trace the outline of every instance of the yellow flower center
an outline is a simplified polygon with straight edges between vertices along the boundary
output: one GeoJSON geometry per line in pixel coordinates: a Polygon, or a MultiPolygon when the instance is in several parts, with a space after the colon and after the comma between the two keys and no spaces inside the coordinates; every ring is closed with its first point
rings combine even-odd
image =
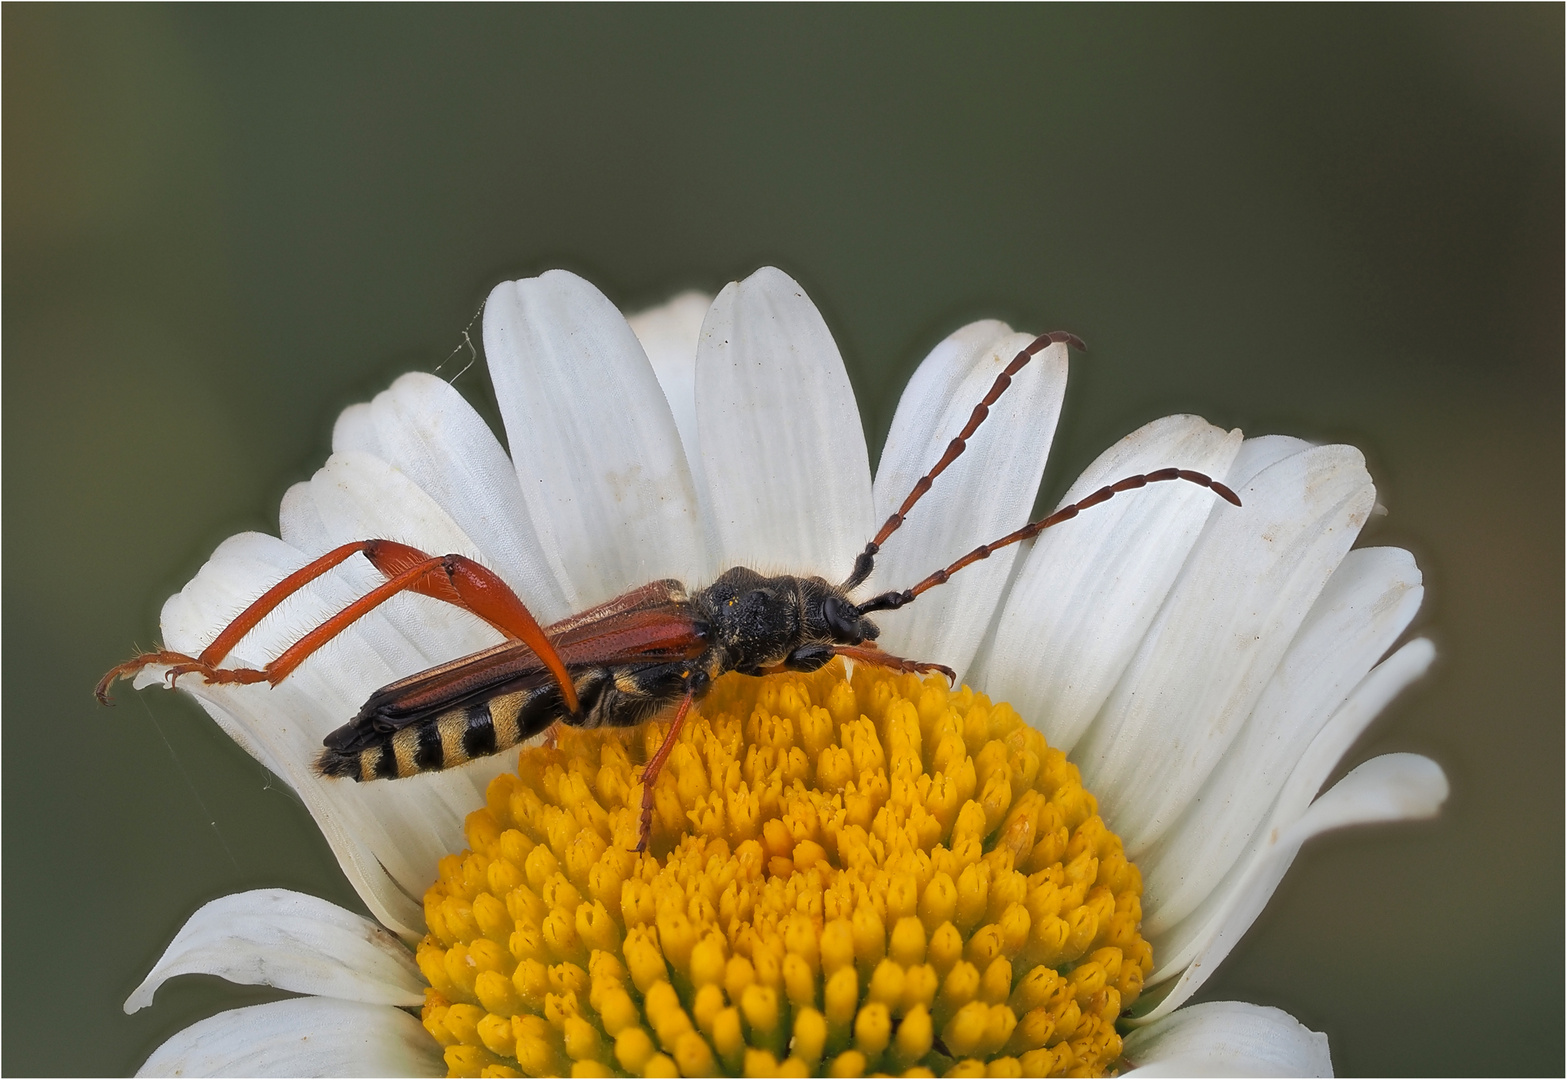
{"type": "Polygon", "coordinates": [[[422,1016],[454,1076],[747,1075],[1103,1075],[1121,1055],[1115,1021],[1140,992],[1153,955],[1139,932],[1141,880],[1070,763],[1012,710],[966,688],[860,666],[850,680],[837,662],[812,675],[725,676],[691,715],[656,784],[651,851],[636,855],[641,788],[639,766],[659,746],[668,725],[562,732],[557,747],[524,750],[517,774],[499,776],[465,828],[471,851],[445,858],[424,902],[429,931],[416,956],[430,987],[422,1016]]]}

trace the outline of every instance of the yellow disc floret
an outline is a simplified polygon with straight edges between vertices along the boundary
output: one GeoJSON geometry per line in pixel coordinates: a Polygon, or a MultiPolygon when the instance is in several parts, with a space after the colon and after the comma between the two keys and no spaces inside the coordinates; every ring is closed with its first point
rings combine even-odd
{"type": "Polygon", "coordinates": [[[668,725],[562,732],[557,747],[523,750],[517,774],[499,776],[465,828],[472,850],[445,858],[424,902],[429,934],[418,948],[417,963],[430,984],[423,1018],[454,1076],[631,1075],[1103,1075],[1121,1055],[1115,1021],[1141,991],[1153,954],[1139,932],[1141,880],[1071,764],[1011,709],[967,688],[860,666],[850,681],[837,661],[816,674],[721,678],[686,724],[656,784],[652,849],[637,855],[642,762],[659,746],[668,725]]]}

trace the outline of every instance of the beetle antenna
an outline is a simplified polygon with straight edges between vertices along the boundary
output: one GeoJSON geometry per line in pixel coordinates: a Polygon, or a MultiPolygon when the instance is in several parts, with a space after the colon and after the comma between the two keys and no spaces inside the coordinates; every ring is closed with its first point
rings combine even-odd
{"type": "Polygon", "coordinates": [[[1035,355],[1051,345],[1063,343],[1086,352],[1086,347],[1080,338],[1068,332],[1054,331],[1040,336],[1019,352],[998,377],[984,398],[975,408],[961,432],[952,441],[934,467],[917,482],[898,510],[889,517],[875,536],[857,557],[851,574],[841,587],[845,591],[855,589],[868,578],[874,567],[874,559],[883,543],[903,524],[908,513],[930,488],[934,480],[965,451],[967,443],[989,414],[989,410],[1009,387],[1013,378],[1035,355]]]}
{"type": "Polygon", "coordinates": [[[1135,475],[1101,488],[1080,501],[1061,508],[1047,517],[1027,525],[991,543],[982,545],[943,569],[937,571],[908,590],[883,593],[857,606],[858,613],[862,615],[877,611],[895,610],[911,602],[922,593],[947,581],[951,575],[971,564],[989,557],[994,551],[1031,538],[1051,527],[1075,517],[1083,510],[1104,502],[1119,493],[1143,487],[1151,483],[1178,480],[1190,482],[1208,488],[1233,505],[1240,506],[1242,501],[1229,487],[1201,473],[1177,468],[1167,468],[1152,473],[1135,475]]]}

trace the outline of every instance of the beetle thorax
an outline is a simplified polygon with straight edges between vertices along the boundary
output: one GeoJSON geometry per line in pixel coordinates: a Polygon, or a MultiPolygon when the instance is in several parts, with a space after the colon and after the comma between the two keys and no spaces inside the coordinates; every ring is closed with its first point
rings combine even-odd
{"type": "Polygon", "coordinates": [[[820,578],[789,575],[766,576],[741,566],[725,572],[699,596],[710,624],[714,645],[724,651],[727,667],[746,673],[778,665],[803,646],[823,644],[856,645],[876,635],[878,631],[837,589],[820,578]]]}
{"type": "Polygon", "coordinates": [[[713,644],[724,652],[729,667],[742,671],[777,664],[803,641],[803,614],[798,579],[790,576],[767,577],[743,567],[736,567],[726,572],[702,593],[700,598],[710,622],[713,644]]]}

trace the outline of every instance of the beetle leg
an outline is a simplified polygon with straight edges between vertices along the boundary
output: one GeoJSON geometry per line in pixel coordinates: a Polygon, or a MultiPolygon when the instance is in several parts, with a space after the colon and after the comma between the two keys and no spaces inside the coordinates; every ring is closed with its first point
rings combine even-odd
{"type": "Polygon", "coordinates": [[[459,554],[436,558],[407,545],[385,540],[367,540],[341,545],[284,578],[241,612],[197,658],[167,651],[145,653],[112,669],[95,688],[99,701],[108,705],[108,689],[116,679],[130,677],[148,665],[166,664],[171,685],[181,675],[195,673],[215,684],[246,684],[265,681],[275,686],[306,658],[361,617],[400,592],[411,591],[458,606],[485,620],[506,636],[528,645],[555,677],[569,712],[579,709],[575,688],[561,657],[525,605],[499,577],[481,565],[459,554]],[[284,600],[356,553],[361,553],[389,579],[320,625],[262,668],[218,668],[237,643],[284,600]]]}
{"type": "Polygon", "coordinates": [[[133,677],[146,667],[152,665],[169,665],[173,667],[183,667],[190,671],[200,669],[199,661],[185,654],[163,650],[142,654],[113,668],[100,680],[95,689],[95,695],[101,704],[110,705],[109,688],[117,679],[133,677]]]}
{"type": "Polygon", "coordinates": [[[833,653],[855,662],[886,668],[903,673],[923,674],[937,672],[945,676],[954,686],[957,681],[955,672],[944,665],[905,659],[886,652],[870,643],[857,646],[834,646],[833,653]]]}
{"type": "Polygon", "coordinates": [[[156,651],[142,654],[117,666],[104,676],[96,688],[96,695],[101,704],[109,704],[108,693],[110,685],[118,679],[132,677],[147,665],[168,664],[177,666],[198,665],[187,670],[214,670],[239,641],[286,598],[355,554],[364,551],[370,542],[355,542],[339,546],[292,573],[268,590],[230,622],[197,658],[168,651],[156,651]]]}
{"type": "MultiPolygon", "coordinates": [[[[524,603],[498,575],[482,565],[461,555],[453,554],[440,561],[445,572],[443,582],[438,575],[430,575],[432,588],[414,587],[417,591],[463,608],[485,620],[508,637],[525,643],[552,673],[560,687],[563,701],[569,713],[575,714],[580,710],[575,686],[560,655],[524,603]]],[[[385,572],[398,564],[391,560],[385,568],[375,554],[371,560],[385,572]]]]}
{"type": "MultiPolygon", "coordinates": [[[[199,674],[210,684],[250,684],[264,681],[274,685],[282,681],[305,659],[356,621],[397,594],[406,591],[420,591],[421,579],[433,573],[441,574],[446,560],[427,556],[423,561],[407,567],[310,631],[262,668],[219,668],[207,658],[216,652],[211,646],[194,660],[183,658],[173,664],[168,673],[170,684],[184,674],[199,674]]],[[[252,618],[254,609],[271,597],[270,592],[244,613],[220,635],[220,639],[230,634],[236,624],[259,621],[252,618]]],[[[120,668],[141,664],[144,658],[138,658],[120,668]]],[[[154,657],[178,654],[148,654],[154,657]]],[[[145,662],[161,662],[155,659],[145,662]]]]}
{"type": "Polygon", "coordinates": [[[646,851],[650,842],[654,804],[654,785],[661,770],[675,744],[686,717],[695,699],[695,694],[689,690],[681,701],[670,726],[660,746],[644,768],[641,780],[643,785],[638,843],[634,850],[639,853],[646,851]]]}
{"type": "Polygon", "coordinates": [[[110,670],[95,690],[101,703],[108,704],[108,688],[115,679],[130,677],[148,665],[171,664],[168,676],[171,686],[182,674],[199,673],[209,682],[245,684],[266,681],[275,685],[307,656],[359,618],[395,594],[413,587],[418,578],[439,567],[442,561],[425,556],[423,562],[409,567],[361,598],[307,634],[263,668],[220,669],[217,665],[229,654],[240,639],[289,596],[356,553],[369,553],[376,540],[342,545],[284,578],[240,613],[197,658],[164,650],[143,654],[110,670]]]}

